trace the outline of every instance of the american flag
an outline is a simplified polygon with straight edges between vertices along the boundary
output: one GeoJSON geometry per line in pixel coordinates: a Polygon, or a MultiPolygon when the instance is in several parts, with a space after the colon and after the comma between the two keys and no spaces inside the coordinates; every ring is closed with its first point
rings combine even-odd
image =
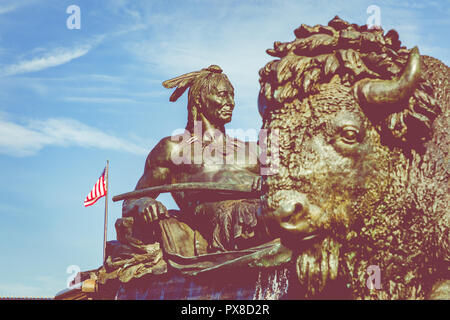
{"type": "Polygon", "coordinates": [[[106,195],[107,191],[105,177],[106,167],[103,171],[103,172],[94,186],[84,201],[84,205],[85,207],[93,205],[97,200],[106,195]]]}

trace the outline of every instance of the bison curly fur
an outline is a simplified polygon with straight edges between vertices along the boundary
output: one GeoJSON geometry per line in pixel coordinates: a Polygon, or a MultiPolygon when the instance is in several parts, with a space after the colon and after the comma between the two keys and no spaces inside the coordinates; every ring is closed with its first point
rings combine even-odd
{"type": "MultiPolygon", "coordinates": [[[[409,99],[400,103],[388,112],[374,112],[361,107],[371,126],[370,134],[378,136],[379,144],[372,152],[378,153],[383,161],[364,169],[386,176],[387,183],[381,197],[359,204],[360,208],[352,208],[360,214],[343,234],[338,230],[333,238],[340,243],[339,266],[339,275],[344,278],[350,291],[350,297],[356,299],[420,299],[450,297],[448,289],[450,251],[449,238],[449,174],[450,166],[448,148],[450,141],[448,131],[449,117],[448,106],[450,97],[448,88],[449,68],[438,60],[427,56],[421,56],[421,77],[417,88],[409,99]],[[381,269],[382,287],[378,290],[370,290],[366,285],[367,267],[375,264],[381,269]]],[[[260,70],[261,95],[270,109],[263,115],[263,127],[271,132],[279,129],[279,173],[265,178],[265,185],[269,202],[276,207],[276,193],[280,190],[294,190],[298,188],[295,163],[299,161],[315,161],[315,159],[296,158],[302,147],[301,142],[294,142],[299,130],[321,120],[312,113],[307,122],[299,110],[320,98],[307,99],[319,94],[326,84],[332,83],[337,75],[343,91],[351,88],[357,81],[366,78],[391,80],[400,73],[406,62],[410,51],[401,45],[397,32],[392,30],[383,35],[383,30],[354,25],[335,17],[328,25],[311,27],[304,25],[295,30],[295,40],[285,43],[275,42],[273,49],[266,50],[269,54],[277,58],[260,70]]],[[[333,89],[335,94],[328,96],[327,103],[341,109],[340,89],[333,89]]]]}

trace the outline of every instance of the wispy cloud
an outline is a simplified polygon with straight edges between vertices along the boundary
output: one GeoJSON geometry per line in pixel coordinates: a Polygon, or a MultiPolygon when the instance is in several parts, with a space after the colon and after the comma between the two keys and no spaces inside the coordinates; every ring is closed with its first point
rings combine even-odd
{"type": "Polygon", "coordinates": [[[25,73],[34,72],[61,65],[69,62],[75,59],[85,55],[89,52],[92,47],[91,45],[83,45],[83,46],[72,48],[57,48],[43,54],[42,56],[33,58],[30,60],[24,60],[14,64],[4,67],[0,74],[4,76],[8,76],[25,73]]]}
{"type": "MultiPolygon", "coordinates": [[[[366,9],[372,3],[368,1],[355,2],[343,1],[332,2],[319,0],[313,2],[298,1],[240,2],[194,1],[171,7],[162,14],[158,6],[147,2],[140,2],[140,21],[148,21],[151,25],[151,33],[144,34],[139,38],[132,38],[123,42],[125,48],[142,61],[144,66],[148,66],[149,72],[157,71],[169,77],[196,70],[212,64],[219,64],[235,86],[237,102],[240,98],[243,107],[253,108],[259,88],[257,71],[273,58],[263,54],[266,49],[272,47],[274,41],[289,41],[294,39],[293,30],[303,23],[309,25],[326,24],[337,14],[353,23],[364,24],[368,17],[366,9]],[[188,10],[195,4],[201,3],[202,7],[197,10],[188,10]],[[207,18],[208,10],[214,10],[214,18],[207,18]]],[[[400,32],[401,40],[409,46],[422,45],[427,38],[417,34],[417,30],[421,28],[423,21],[419,20],[415,11],[395,6],[396,2],[385,2],[381,5],[383,26],[387,30],[394,27],[400,32]]],[[[122,0],[117,2],[121,9],[127,8],[135,8],[136,2],[122,0]]],[[[410,6],[420,5],[417,1],[408,2],[410,6]]]]}
{"type": "Polygon", "coordinates": [[[0,15],[3,14],[9,13],[13,11],[15,11],[21,7],[32,4],[36,2],[36,0],[23,0],[19,2],[20,1],[14,0],[2,0],[0,6],[0,15]]]}
{"type": "MultiPolygon", "coordinates": [[[[154,3],[140,2],[139,10],[141,18],[138,22],[149,21],[151,32],[142,35],[138,38],[131,38],[123,42],[124,47],[147,66],[150,72],[156,71],[169,77],[200,69],[212,64],[220,65],[235,86],[237,103],[246,109],[254,109],[259,88],[258,77],[258,70],[273,58],[264,54],[266,49],[272,47],[274,40],[286,41],[295,38],[292,31],[302,23],[313,25],[319,23],[326,24],[336,13],[337,5],[331,4],[323,6],[323,10],[317,11],[318,3],[279,1],[267,2],[258,6],[253,2],[196,1],[195,5],[202,3],[197,10],[189,10],[189,6],[195,6],[192,2],[174,6],[163,12],[154,3]],[[214,18],[208,18],[209,10],[214,10],[214,18]]],[[[124,1],[117,1],[124,8],[128,2],[130,8],[134,8],[136,2],[124,1]]],[[[341,3],[340,9],[354,10],[350,4],[341,3]]],[[[361,12],[361,16],[366,17],[365,8],[361,12]]]]}
{"type": "Polygon", "coordinates": [[[123,139],[104,132],[98,129],[86,125],[74,119],[62,118],[52,118],[45,120],[30,120],[24,125],[9,121],[0,116],[0,153],[18,157],[22,157],[34,155],[46,146],[60,146],[64,147],[75,146],[87,148],[96,148],[127,152],[135,154],[145,155],[147,151],[144,147],[123,139]]]}
{"type": "Polygon", "coordinates": [[[102,104],[107,103],[140,103],[137,101],[132,99],[126,98],[103,97],[102,97],[67,97],[63,99],[70,102],[91,103],[102,104]]]}
{"type": "Polygon", "coordinates": [[[0,15],[3,14],[11,12],[17,9],[18,6],[16,5],[11,4],[9,5],[4,5],[0,6],[0,15]]]}

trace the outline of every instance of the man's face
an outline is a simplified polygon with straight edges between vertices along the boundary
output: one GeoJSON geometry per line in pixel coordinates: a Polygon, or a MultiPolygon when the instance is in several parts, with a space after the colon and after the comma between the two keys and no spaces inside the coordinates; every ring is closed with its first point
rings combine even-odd
{"type": "Polygon", "coordinates": [[[221,80],[216,87],[212,89],[210,93],[205,97],[205,104],[204,109],[202,109],[204,116],[211,122],[216,124],[223,125],[231,121],[232,117],[232,113],[235,105],[234,100],[234,92],[233,88],[229,82],[225,80],[221,80]]]}

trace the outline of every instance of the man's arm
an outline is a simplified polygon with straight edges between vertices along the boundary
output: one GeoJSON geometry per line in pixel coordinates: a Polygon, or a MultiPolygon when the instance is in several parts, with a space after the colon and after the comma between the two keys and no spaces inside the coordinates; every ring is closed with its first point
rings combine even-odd
{"type": "MultiPolygon", "coordinates": [[[[136,186],[135,190],[137,190],[149,187],[166,184],[170,182],[170,172],[169,165],[167,157],[168,147],[168,142],[162,139],[149,154],[147,158],[145,163],[144,172],[142,176],[139,180],[136,186]]],[[[155,198],[160,194],[155,193],[155,194],[150,197],[155,198]]]]}
{"type": "MultiPolygon", "coordinates": [[[[159,142],[149,154],[146,160],[143,174],[136,186],[135,190],[170,183],[170,174],[168,152],[170,150],[167,139],[164,139],[159,142]]],[[[167,209],[160,202],[155,200],[159,193],[155,193],[150,196],[137,199],[133,199],[125,200],[123,203],[122,215],[125,217],[134,217],[143,219],[146,224],[156,220],[162,216],[167,216],[167,209]]]]}

